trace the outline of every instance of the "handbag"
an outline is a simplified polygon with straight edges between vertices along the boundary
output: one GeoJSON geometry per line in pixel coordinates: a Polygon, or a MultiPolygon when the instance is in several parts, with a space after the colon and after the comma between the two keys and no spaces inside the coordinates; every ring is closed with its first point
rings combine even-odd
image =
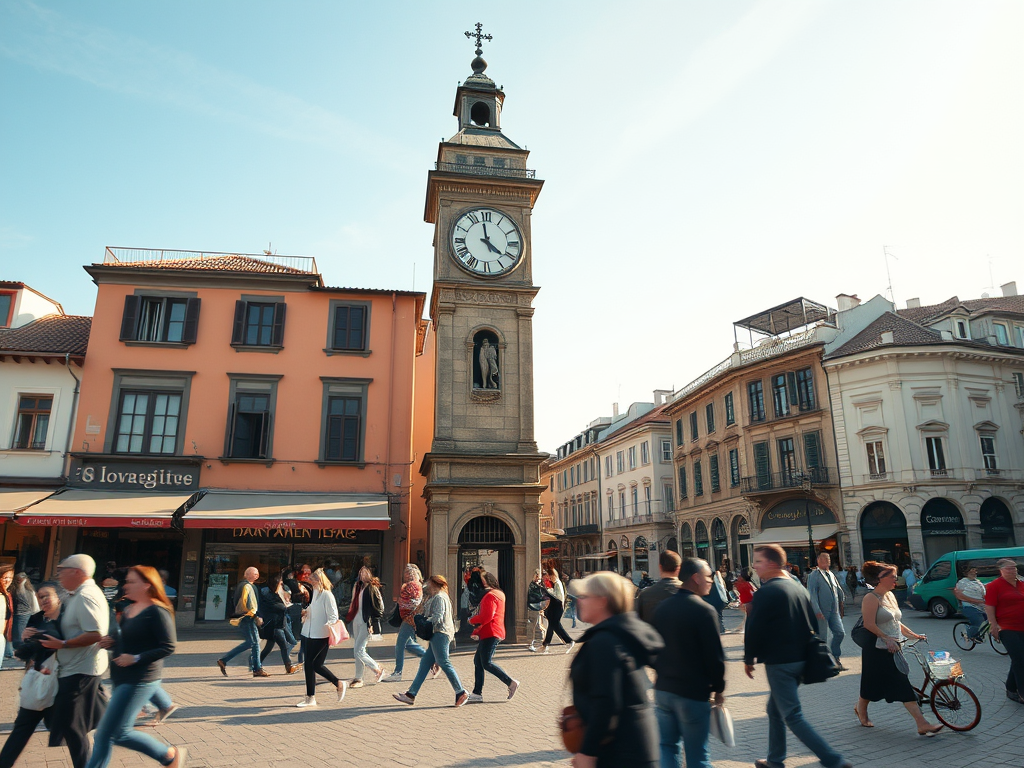
{"type": "Polygon", "coordinates": [[[865,628],[863,621],[863,616],[860,616],[851,631],[851,636],[854,642],[862,649],[874,647],[877,637],[865,628]]]}
{"type": "Polygon", "coordinates": [[[812,635],[807,644],[805,655],[805,663],[802,678],[802,684],[812,684],[824,682],[840,673],[839,667],[835,658],[830,652],[826,644],[816,635],[812,635]]]}
{"type": "Polygon", "coordinates": [[[387,623],[391,626],[397,628],[401,626],[402,622],[399,605],[396,603],[394,609],[389,617],[388,616],[387,623]]]}
{"type": "Polygon", "coordinates": [[[329,636],[329,646],[333,648],[339,646],[344,642],[349,639],[349,634],[343,621],[339,620],[334,623],[327,625],[329,636]]]}
{"type": "Polygon", "coordinates": [[[735,747],[736,743],[732,717],[728,710],[723,706],[713,705],[711,709],[710,728],[710,733],[721,741],[726,747],[735,747]]]}
{"type": "Polygon", "coordinates": [[[432,623],[419,614],[414,615],[416,637],[428,641],[432,638],[434,631],[432,623]]]}
{"type": "Polygon", "coordinates": [[[574,705],[564,707],[557,721],[564,747],[569,753],[576,754],[580,751],[586,730],[584,721],[574,705]]]}
{"type": "Polygon", "coordinates": [[[43,662],[42,669],[48,673],[31,668],[25,675],[21,684],[19,696],[19,707],[35,711],[42,711],[52,706],[54,703],[58,688],[58,682],[56,653],[43,662]]]}

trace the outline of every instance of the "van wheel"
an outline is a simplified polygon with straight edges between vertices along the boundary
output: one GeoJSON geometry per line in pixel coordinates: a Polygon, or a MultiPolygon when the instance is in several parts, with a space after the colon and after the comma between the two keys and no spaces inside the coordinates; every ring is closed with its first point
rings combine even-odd
{"type": "Polygon", "coordinates": [[[932,615],[936,618],[942,619],[949,618],[952,614],[952,609],[949,603],[942,599],[934,599],[929,605],[929,609],[932,615]]]}

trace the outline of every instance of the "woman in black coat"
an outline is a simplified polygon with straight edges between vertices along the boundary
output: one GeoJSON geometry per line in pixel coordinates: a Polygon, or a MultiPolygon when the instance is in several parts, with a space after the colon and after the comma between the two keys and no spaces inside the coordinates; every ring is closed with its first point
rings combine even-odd
{"type": "Polygon", "coordinates": [[[585,729],[581,748],[572,761],[573,768],[657,768],[659,737],[653,706],[648,697],[649,681],[645,668],[664,644],[655,630],[632,613],[634,588],[631,582],[611,572],[599,572],[586,578],[576,596],[580,620],[592,625],[581,638],[582,648],[573,659],[570,669],[574,705],[583,721],[585,729]]]}
{"type": "Polygon", "coordinates": [[[274,574],[268,580],[268,584],[261,592],[258,616],[264,621],[259,630],[260,636],[267,641],[260,655],[261,664],[272,651],[275,644],[279,647],[283,663],[287,674],[292,674],[302,669],[302,663],[292,665],[290,655],[290,650],[293,644],[289,644],[285,624],[290,621],[288,614],[288,604],[285,599],[289,592],[282,583],[282,575],[274,574]]]}

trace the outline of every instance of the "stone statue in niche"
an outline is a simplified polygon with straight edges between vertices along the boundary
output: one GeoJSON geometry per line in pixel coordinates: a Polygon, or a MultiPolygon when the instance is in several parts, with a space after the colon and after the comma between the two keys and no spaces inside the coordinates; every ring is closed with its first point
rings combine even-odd
{"type": "Polygon", "coordinates": [[[500,376],[498,338],[490,331],[479,331],[474,338],[474,368],[473,385],[474,389],[489,390],[495,391],[500,390],[500,376]]]}

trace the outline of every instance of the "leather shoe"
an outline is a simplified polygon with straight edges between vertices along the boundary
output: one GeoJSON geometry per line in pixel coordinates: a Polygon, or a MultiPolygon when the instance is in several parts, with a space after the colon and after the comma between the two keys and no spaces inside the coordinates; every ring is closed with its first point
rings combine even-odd
{"type": "Polygon", "coordinates": [[[253,672],[253,678],[264,677],[270,677],[269,673],[267,673],[265,669],[261,668],[253,672]]]}
{"type": "Polygon", "coordinates": [[[302,670],[303,664],[300,663],[289,666],[287,670],[287,674],[293,674],[302,670]]]}

